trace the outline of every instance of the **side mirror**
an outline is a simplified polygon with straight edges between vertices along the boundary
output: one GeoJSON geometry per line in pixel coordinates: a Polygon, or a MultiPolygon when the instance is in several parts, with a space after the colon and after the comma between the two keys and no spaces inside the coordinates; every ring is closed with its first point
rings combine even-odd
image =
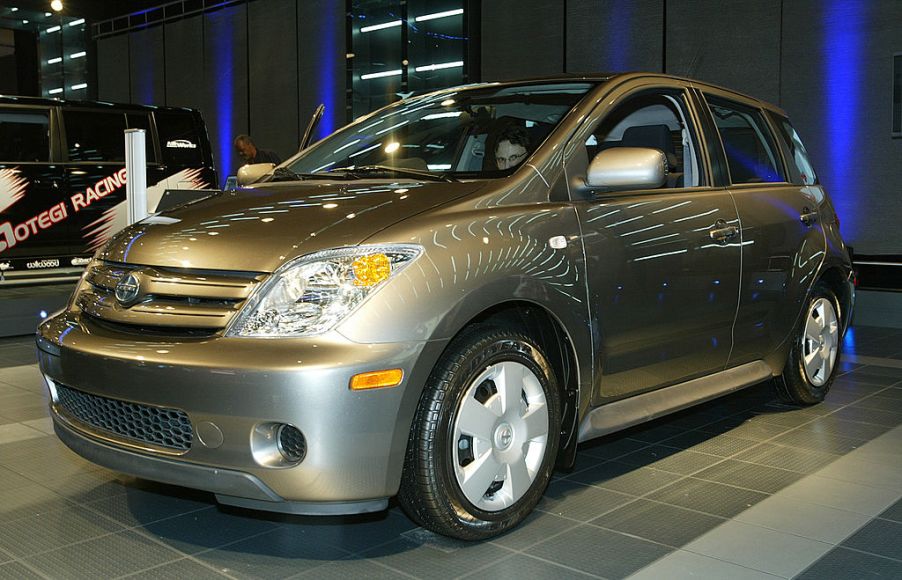
{"type": "Polygon", "coordinates": [[[657,149],[638,147],[616,147],[599,152],[592,160],[589,166],[586,181],[586,185],[593,188],[599,187],[611,190],[636,189],[651,189],[660,187],[665,183],[667,176],[667,159],[663,152],[657,149]]]}
{"type": "Polygon", "coordinates": [[[256,164],[247,164],[243,166],[238,170],[237,181],[239,186],[245,186],[255,182],[265,175],[271,173],[275,165],[271,163],[260,163],[256,164]]]}

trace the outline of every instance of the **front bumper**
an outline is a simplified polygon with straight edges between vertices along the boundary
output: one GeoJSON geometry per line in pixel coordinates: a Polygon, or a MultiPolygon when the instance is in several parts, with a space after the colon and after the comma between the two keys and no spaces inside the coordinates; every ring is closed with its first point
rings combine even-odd
{"type": "Polygon", "coordinates": [[[159,338],[114,332],[64,312],[40,325],[37,340],[40,367],[54,395],[57,384],[91,395],[142,405],[178,409],[187,413],[194,428],[190,449],[173,453],[82,425],[62,409],[56,396],[51,404],[55,428],[61,440],[80,455],[100,465],[140,477],[210,491],[225,503],[291,513],[352,513],[381,509],[398,488],[410,426],[423,384],[445,344],[441,342],[356,344],[336,333],[309,339],[159,338]],[[266,451],[267,425],[286,424],[299,428],[307,442],[307,453],[299,464],[287,464],[266,451]],[[398,387],[352,392],[347,385],[355,373],[401,367],[405,377],[398,387]]]}

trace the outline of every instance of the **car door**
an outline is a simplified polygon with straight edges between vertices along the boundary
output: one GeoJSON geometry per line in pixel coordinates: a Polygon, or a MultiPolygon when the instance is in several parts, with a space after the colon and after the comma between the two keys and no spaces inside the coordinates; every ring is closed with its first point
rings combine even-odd
{"type": "Polygon", "coordinates": [[[52,162],[52,108],[46,107],[3,105],[0,109],[0,271],[28,270],[66,266],[64,257],[72,253],[68,219],[70,214],[61,166],[52,162]]]}
{"type": "Polygon", "coordinates": [[[740,268],[740,245],[729,235],[738,229],[738,215],[727,189],[712,187],[706,152],[688,94],[681,86],[648,86],[640,84],[612,95],[593,113],[568,147],[566,165],[579,217],[586,260],[586,277],[596,365],[593,404],[641,392],[722,370],[727,362],[731,346],[731,331],[737,305],[740,268]],[[664,151],[672,172],[664,187],[650,190],[595,191],[581,187],[589,160],[601,150],[621,146],[651,147],[664,151]]]}
{"type": "Polygon", "coordinates": [[[752,101],[743,102],[739,97],[705,90],[704,97],[712,120],[720,136],[732,193],[740,216],[742,255],[742,273],[739,304],[734,331],[734,344],[729,365],[734,366],[765,357],[776,350],[789,336],[800,313],[803,301],[825,254],[825,238],[817,213],[819,189],[790,181],[777,140],[763,110],[752,101]]]}

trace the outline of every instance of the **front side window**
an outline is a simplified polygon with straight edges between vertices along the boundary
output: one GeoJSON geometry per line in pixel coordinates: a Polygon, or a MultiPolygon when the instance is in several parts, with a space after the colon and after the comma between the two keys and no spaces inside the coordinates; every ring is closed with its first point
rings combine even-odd
{"type": "Polygon", "coordinates": [[[127,127],[125,114],[121,113],[66,110],[63,115],[66,137],[66,144],[69,161],[96,162],[125,162],[124,132],[127,127]]]}
{"type": "Polygon", "coordinates": [[[585,82],[510,86],[492,86],[444,91],[408,99],[392,105],[373,116],[357,122],[303,152],[285,165],[297,175],[343,171],[350,172],[365,166],[387,166],[461,177],[498,177],[507,174],[525,162],[564,117],[595,84],[585,82]]]}
{"type": "Polygon", "coordinates": [[[779,163],[774,142],[760,110],[714,98],[707,97],[714,122],[718,130],[729,167],[731,182],[736,184],[786,181],[779,163]]]}
{"type": "Polygon", "coordinates": [[[0,163],[21,162],[47,162],[49,158],[49,111],[45,109],[34,109],[0,108],[0,163]]]}
{"type": "Polygon", "coordinates": [[[662,187],[678,188],[704,185],[698,159],[695,133],[687,114],[687,108],[683,95],[678,91],[652,91],[631,97],[604,117],[585,142],[587,159],[591,161],[594,156],[606,150],[621,147],[637,147],[657,149],[663,153],[667,162],[667,179],[662,187]]]}

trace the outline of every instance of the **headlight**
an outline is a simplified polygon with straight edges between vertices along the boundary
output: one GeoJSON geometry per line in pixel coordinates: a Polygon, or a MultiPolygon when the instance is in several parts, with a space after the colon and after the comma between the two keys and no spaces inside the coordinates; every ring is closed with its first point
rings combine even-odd
{"type": "Polygon", "coordinates": [[[255,337],[312,336],[328,331],[352,313],[370,295],[409,264],[422,253],[422,247],[411,245],[372,245],[329,250],[302,257],[281,267],[248,301],[227,332],[229,336],[255,337]]]}

